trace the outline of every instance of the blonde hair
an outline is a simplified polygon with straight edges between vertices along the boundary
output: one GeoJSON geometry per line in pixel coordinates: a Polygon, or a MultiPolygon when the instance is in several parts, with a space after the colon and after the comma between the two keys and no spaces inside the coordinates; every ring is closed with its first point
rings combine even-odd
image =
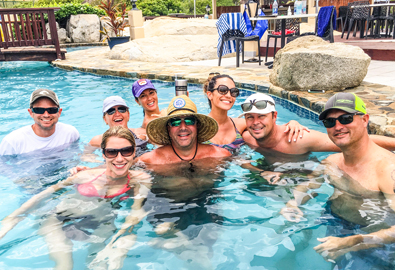
{"type": "Polygon", "coordinates": [[[102,149],[106,148],[107,143],[110,137],[116,137],[125,139],[129,141],[134,148],[135,148],[136,145],[134,137],[131,131],[128,129],[122,126],[114,126],[116,127],[112,127],[105,132],[102,137],[101,147],[102,149]]]}

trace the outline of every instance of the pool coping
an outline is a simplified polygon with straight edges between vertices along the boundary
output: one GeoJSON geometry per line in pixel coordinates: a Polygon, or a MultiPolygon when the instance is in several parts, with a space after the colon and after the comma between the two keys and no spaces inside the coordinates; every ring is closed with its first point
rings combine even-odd
{"type": "MultiPolygon", "coordinates": [[[[322,112],[327,99],[337,92],[331,91],[310,93],[306,91],[289,91],[273,85],[269,81],[267,73],[262,76],[257,76],[258,81],[247,80],[236,74],[250,71],[253,69],[243,68],[204,67],[206,71],[215,72],[219,72],[222,74],[228,74],[234,78],[236,86],[237,87],[258,92],[267,93],[289,101],[294,104],[310,111],[317,115],[322,112]]],[[[377,134],[395,137],[395,105],[390,98],[390,92],[395,93],[395,88],[366,82],[362,82],[360,86],[342,91],[355,93],[365,101],[370,118],[369,129],[369,134],[377,134]]],[[[148,68],[152,65],[155,70],[155,64],[146,62],[136,62],[140,68],[146,64],[147,71],[131,71],[121,66],[124,61],[116,60],[112,60],[113,63],[119,61],[120,65],[116,67],[112,66],[108,68],[102,67],[89,66],[71,61],[56,61],[51,63],[52,66],[70,71],[77,71],[102,76],[108,76],[135,79],[145,78],[155,80],[174,82],[176,70],[184,69],[183,75],[177,77],[188,80],[188,83],[200,84],[204,84],[207,78],[188,73],[187,66],[177,66],[166,63],[162,63],[165,67],[173,66],[175,71],[171,72],[163,70],[156,70],[148,71],[148,68]]],[[[262,72],[262,70],[254,69],[254,72],[262,72]]],[[[127,61],[130,66],[135,62],[127,61]]]]}

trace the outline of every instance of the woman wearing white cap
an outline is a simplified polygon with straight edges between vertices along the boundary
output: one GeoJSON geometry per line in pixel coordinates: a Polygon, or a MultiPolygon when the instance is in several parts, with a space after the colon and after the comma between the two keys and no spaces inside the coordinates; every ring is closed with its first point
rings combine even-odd
{"type": "MultiPolygon", "coordinates": [[[[129,129],[133,135],[135,139],[136,143],[136,156],[143,154],[146,149],[146,146],[148,142],[146,136],[145,129],[140,128],[134,129],[128,128],[128,122],[130,117],[129,108],[124,100],[119,96],[110,96],[105,99],[103,103],[103,119],[110,128],[116,126],[122,126],[129,129]]],[[[101,142],[103,134],[99,134],[92,138],[89,144],[94,147],[100,147],[101,142]]]]}
{"type": "MultiPolygon", "coordinates": [[[[218,133],[211,139],[205,143],[214,145],[229,150],[231,153],[245,143],[241,135],[246,129],[246,124],[244,119],[238,118],[232,118],[228,116],[228,112],[233,106],[239,93],[239,89],[235,87],[235,82],[229,75],[216,73],[210,73],[208,80],[204,85],[204,92],[207,96],[211,110],[211,111],[208,115],[217,121],[219,128],[218,133]]],[[[292,121],[287,124],[288,128],[284,132],[289,132],[290,140],[293,135],[295,141],[299,130],[306,129],[296,121],[292,121]]]]}

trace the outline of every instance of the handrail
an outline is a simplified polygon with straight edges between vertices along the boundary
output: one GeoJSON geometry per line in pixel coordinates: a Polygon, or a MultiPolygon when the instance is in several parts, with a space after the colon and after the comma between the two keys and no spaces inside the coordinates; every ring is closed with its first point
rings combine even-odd
{"type": "Polygon", "coordinates": [[[0,48],[8,49],[10,47],[41,46],[46,45],[54,45],[55,47],[57,58],[62,59],[55,18],[54,11],[59,9],[58,7],[52,8],[46,7],[48,8],[33,8],[11,9],[0,9],[0,23],[2,30],[4,40],[0,40],[0,48]],[[50,37],[48,37],[45,25],[44,17],[45,13],[48,17],[50,37]]]}

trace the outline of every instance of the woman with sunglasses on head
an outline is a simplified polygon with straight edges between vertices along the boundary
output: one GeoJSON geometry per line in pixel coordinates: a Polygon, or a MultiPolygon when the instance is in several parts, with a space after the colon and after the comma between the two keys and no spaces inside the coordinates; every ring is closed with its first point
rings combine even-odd
{"type": "MultiPolygon", "coordinates": [[[[233,106],[239,93],[239,89],[235,87],[235,82],[229,75],[216,73],[210,73],[208,79],[204,85],[204,92],[207,96],[211,111],[208,115],[216,120],[219,126],[218,133],[211,139],[205,143],[214,145],[226,149],[231,152],[232,152],[239,148],[244,142],[242,134],[246,129],[246,124],[244,119],[238,118],[230,118],[227,113],[233,106]]],[[[295,142],[299,130],[307,129],[295,121],[292,121],[287,124],[287,128],[285,132],[290,132],[290,139],[295,134],[293,139],[295,142]]]]}
{"type": "MultiPolygon", "coordinates": [[[[106,98],[103,102],[103,119],[110,128],[116,126],[122,126],[128,129],[128,123],[130,115],[129,108],[124,100],[119,96],[111,96],[106,98]]],[[[136,156],[140,156],[142,154],[147,150],[146,146],[148,142],[145,132],[145,129],[140,128],[134,129],[129,128],[136,142],[136,156]]],[[[103,134],[99,134],[92,138],[89,144],[95,148],[100,147],[102,139],[103,134]]],[[[88,155],[92,153],[96,149],[91,149],[87,148],[84,154],[83,159],[87,159],[88,155]]]]}
{"type": "MultiPolygon", "coordinates": [[[[121,207],[119,203],[123,200],[132,210],[119,231],[107,247],[107,255],[111,257],[111,252],[108,252],[108,248],[117,253],[126,256],[127,251],[134,244],[135,235],[129,234],[122,236],[127,229],[137,224],[147,213],[141,208],[150,188],[150,175],[140,171],[130,171],[135,152],[135,141],[129,130],[121,126],[109,128],[103,135],[101,146],[106,165],[106,169],[96,169],[83,171],[52,186],[34,196],[11,214],[1,221],[0,240],[25,217],[26,213],[40,202],[44,200],[48,203],[56,199],[60,203],[45,218],[39,232],[45,239],[48,245],[50,257],[56,262],[55,269],[73,269],[72,250],[74,240],[95,243],[89,250],[91,253],[89,257],[104,248],[106,239],[110,238],[117,229],[114,223],[117,215],[114,210],[121,207]],[[59,191],[70,185],[75,185],[75,193],[67,193],[59,195],[59,191]],[[49,197],[57,192],[56,197],[49,197]],[[122,248],[116,249],[119,244],[122,248]]],[[[86,265],[75,267],[77,268],[86,268],[86,265]]]]}

